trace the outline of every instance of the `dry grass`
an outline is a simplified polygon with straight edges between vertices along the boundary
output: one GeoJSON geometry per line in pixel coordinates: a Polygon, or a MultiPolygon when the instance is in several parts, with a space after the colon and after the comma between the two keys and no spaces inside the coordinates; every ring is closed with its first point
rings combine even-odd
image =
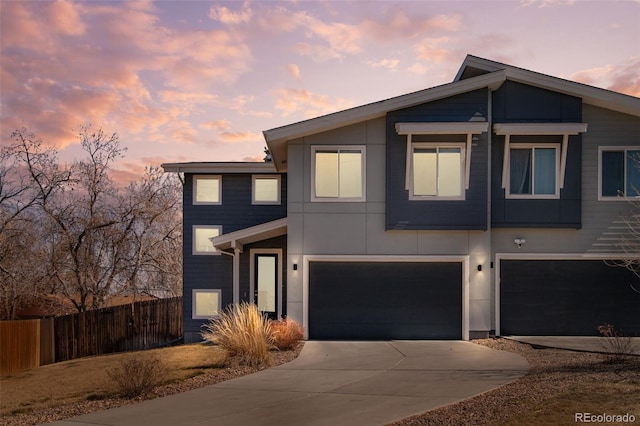
{"type": "Polygon", "coordinates": [[[273,343],[273,339],[271,331],[271,325],[267,318],[259,311],[256,305],[244,302],[230,306],[218,316],[205,325],[205,331],[201,333],[204,339],[227,350],[232,356],[238,356],[244,364],[255,367],[268,366],[269,360],[269,349],[273,343]]]}
{"type": "Polygon", "coordinates": [[[304,331],[301,325],[293,320],[285,319],[281,321],[273,321],[271,324],[271,331],[273,339],[273,345],[280,350],[288,350],[292,349],[303,339],[304,331]]]}
{"type": "MultiPolygon", "coordinates": [[[[4,418],[7,415],[44,409],[69,404],[76,404],[89,400],[98,400],[114,397],[119,393],[118,388],[109,378],[107,372],[123,360],[132,357],[131,353],[126,353],[78,359],[49,365],[3,378],[0,381],[1,394],[0,403],[0,417],[4,418]]],[[[139,359],[143,360],[155,357],[161,358],[167,369],[164,383],[178,382],[202,374],[208,370],[223,367],[228,361],[227,352],[219,348],[197,344],[193,344],[133,353],[139,359]]]]}

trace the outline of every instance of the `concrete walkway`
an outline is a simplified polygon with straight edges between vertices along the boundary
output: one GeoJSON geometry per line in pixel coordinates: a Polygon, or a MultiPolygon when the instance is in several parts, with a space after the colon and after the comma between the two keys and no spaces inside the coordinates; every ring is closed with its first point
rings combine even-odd
{"type": "Polygon", "coordinates": [[[61,426],[98,425],[138,426],[143,425],[165,426],[184,425],[288,425],[378,425],[398,420],[435,408],[457,402],[508,383],[524,375],[529,367],[522,357],[512,353],[493,350],[470,342],[456,341],[332,342],[308,341],[298,359],[287,364],[215,385],[179,394],[54,423],[61,426]]]}

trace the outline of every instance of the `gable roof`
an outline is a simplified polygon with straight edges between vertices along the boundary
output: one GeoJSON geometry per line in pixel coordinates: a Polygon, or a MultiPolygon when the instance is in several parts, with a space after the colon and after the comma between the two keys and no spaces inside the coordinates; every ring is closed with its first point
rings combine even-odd
{"type": "Polygon", "coordinates": [[[277,170],[282,171],[287,170],[287,141],[385,116],[390,111],[406,108],[483,88],[495,91],[507,80],[518,82],[582,98],[584,103],[640,117],[640,98],[635,97],[531,71],[470,55],[467,55],[453,82],[330,114],[264,131],[263,134],[277,170]]]}

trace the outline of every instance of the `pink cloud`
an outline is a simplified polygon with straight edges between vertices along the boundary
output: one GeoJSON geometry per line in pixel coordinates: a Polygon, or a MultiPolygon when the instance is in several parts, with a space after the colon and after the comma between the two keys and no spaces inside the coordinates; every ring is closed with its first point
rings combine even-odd
{"type": "Polygon", "coordinates": [[[298,65],[294,64],[287,64],[285,68],[286,68],[287,73],[293,77],[294,79],[299,80],[301,79],[301,74],[298,65]]]}
{"type": "Polygon", "coordinates": [[[263,136],[259,133],[249,132],[223,132],[218,135],[221,142],[226,143],[235,143],[254,142],[258,141],[263,140],[263,136]]]}
{"type": "Polygon", "coordinates": [[[598,67],[580,71],[572,75],[570,79],[579,82],[604,88],[633,96],[640,97],[640,56],[636,56],[630,58],[622,64],[608,64],[602,67],[598,67]]]}
{"type": "Polygon", "coordinates": [[[227,120],[212,120],[201,124],[200,127],[205,129],[212,130],[225,130],[230,128],[231,127],[231,123],[227,120]]]}
{"type": "Polygon", "coordinates": [[[278,89],[274,91],[275,103],[275,108],[281,111],[283,116],[302,111],[305,117],[312,117],[346,109],[352,106],[352,102],[342,98],[330,99],[327,95],[315,94],[307,90],[290,88],[288,89],[278,89]]]}
{"type": "Polygon", "coordinates": [[[373,68],[386,68],[392,71],[396,71],[400,61],[397,59],[381,59],[383,60],[375,61],[367,61],[368,64],[373,68]]]}
{"type": "Polygon", "coordinates": [[[214,6],[210,8],[209,14],[209,18],[220,22],[226,24],[234,24],[245,23],[250,21],[252,17],[252,11],[247,2],[245,2],[241,11],[237,12],[232,11],[226,7],[222,6],[214,6]]]}

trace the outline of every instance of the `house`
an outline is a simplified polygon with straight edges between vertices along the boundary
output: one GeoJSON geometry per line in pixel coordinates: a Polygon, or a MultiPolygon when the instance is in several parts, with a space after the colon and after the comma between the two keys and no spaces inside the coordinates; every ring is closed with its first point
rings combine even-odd
{"type": "Polygon", "coordinates": [[[634,162],[640,154],[640,99],[468,55],[452,83],[264,131],[272,163],[164,163],[164,171],[184,173],[184,324],[186,341],[199,341],[201,324],[231,303],[252,301],[273,319],[285,315],[302,323],[309,339],[471,339],[495,335],[597,335],[596,326],[609,322],[629,335],[640,335],[640,295],[629,287],[639,279],[627,269],[611,267],[610,262],[632,256],[621,245],[631,233],[620,219],[631,212],[640,187],[640,170],[634,162]]]}

